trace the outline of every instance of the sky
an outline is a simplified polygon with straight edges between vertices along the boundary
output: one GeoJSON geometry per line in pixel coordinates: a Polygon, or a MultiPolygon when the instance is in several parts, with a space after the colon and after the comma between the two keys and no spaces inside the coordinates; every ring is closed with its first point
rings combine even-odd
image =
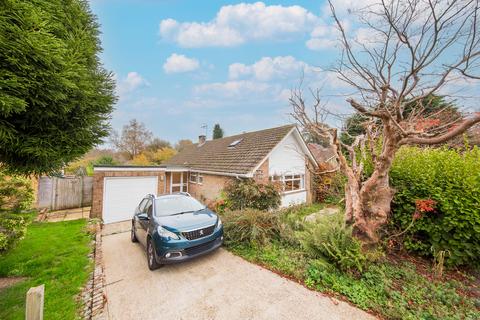
{"type": "MultiPolygon", "coordinates": [[[[219,123],[227,135],[277,126],[294,122],[289,115],[291,108],[288,102],[290,90],[301,83],[306,88],[321,88],[326,101],[337,111],[343,113],[349,110],[343,96],[339,98],[338,93],[348,93],[350,89],[333,74],[326,71],[337,61],[339,53],[329,8],[324,1],[277,1],[251,2],[167,0],[90,0],[91,10],[97,15],[100,26],[103,51],[100,56],[105,68],[113,72],[117,85],[118,100],[111,121],[112,129],[119,130],[133,117],[144,123],[155,136],[173,142],[183,139],[198,140],[198,135],[206,133],[202,126],[206,124],[209,139],[215,123],[219,123]]],[[[352,0],[335,0],[337,12],[342,20],[349,26],[349,10],[359,2],[352,0]]],[[[370,37],[364,29],[352,30],[357,39],[370,37]]]]}
{"type": "MultiPolygon", "coordinates": [[[[221,1],[92,0],[91,8],[99,20],[103,50],[101,59],[105,67],[115,74],[119,99],[111,121],[112,127],[117,131],[133,117],[141,121],[157,136],[173,142],[185,138],[195,140],[206,130],[201,128],[206,123],[209,137],[215,123],[219,123],[227,135],[282,125],[292,122],[288,100],[290,89],[298,85],[308,68],[312,74],[333,64],[338,53],[329,43],[315,44],[311,35],[319,18],[326,13],[325,4],[320,1],[286,1],[249,3],[221,1]]],[[[318,72],[318,78],[326,77],[318,72]]]]}

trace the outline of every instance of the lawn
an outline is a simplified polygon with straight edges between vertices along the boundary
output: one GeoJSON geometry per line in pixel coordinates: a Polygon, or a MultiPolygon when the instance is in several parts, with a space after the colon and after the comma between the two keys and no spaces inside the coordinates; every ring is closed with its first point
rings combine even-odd
{"type": "Polygon", "coordinates": [[[87,223],[85,219],[72,221],[52,223],[34,223],[29,226],[26,237],[15,248],[4,255],[0,256],[0,277],[27,277],[26,280],[6,289],[0,291],[0,319],[24,319],[25,301],[26,293],[30,287],[45,284],[45,292],[44,319],[75,319],[78,315],[79,304],[76,300],[76,296],[80,293],[87,280],[92,267],[88,255],[91,251],[91,236],[86,229],[87,223]]]}
{"type": "MultiPolygon", "coordinates": [[[[476,305],[480,301],[476,293],[477,289],[476,279],[469,275],[458,271],[450,271],[446,273],[443,279],[434,279],[431,263],[418,257],[388,253],[384,256],[371,263],[361,272],[348,272],[342,271],[326,259],[310,256],[301,245],[279,239],[274,239],[265,244],[229,244],[229,250],[244,258],[301,283],[313,290],[317,290],[350,302],[360,308],[387,319],[480,319],[480,311],[476,305]]],[[[298,219],[297,223],[301,223],[302,217],[309,213],[318,209],[317,205],[313,207],[299,207],[297,215],[298,219]]],[[[291,213],[289,223],[293,223],[291,213]]]]}

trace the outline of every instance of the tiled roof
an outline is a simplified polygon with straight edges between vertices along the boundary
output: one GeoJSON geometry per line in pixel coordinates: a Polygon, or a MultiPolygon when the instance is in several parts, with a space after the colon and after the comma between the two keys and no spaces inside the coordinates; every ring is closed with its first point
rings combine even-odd
{"type": "Polygon", "coordinates": [[[252,171],[268,154],[294,127],[294,125],[287,125],[279,127],[252,132],[245,133],[219,139],[209,140],[201,145],[195,144],[187,147],[183,150],[163,164],[167,166],[183,166],[188,167],[193,170],[240,174],[246,174],[252,171]],[[240,141],[234,148],[228,146],[239,139],[240,141]]]}
{"type": "Polygon", "coordinates": [[[308,143],[308,147],[315,159],[318,163],[322,163],[327,162],[336,156],[334,148],[330,146],[328,147],[324,147],[318,144],[312,143],[308,143]]]}

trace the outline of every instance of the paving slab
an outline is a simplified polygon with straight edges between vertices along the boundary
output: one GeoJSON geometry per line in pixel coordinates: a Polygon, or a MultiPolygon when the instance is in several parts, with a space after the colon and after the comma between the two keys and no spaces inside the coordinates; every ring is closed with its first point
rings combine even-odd
{"type": "Polygon", "coordinates": [[[322,209],[317,212],[311,214],[306,216],[304,219],[305,222],[314,222],[318,220],[320,218],[324,216],[334,215],[339,213],[340,212],[340,208],[336,207],[329,207],[322,209]]]}
{"type": "Polygon", "coordinates": [[[301,320],[306,319],[375,319],[373,316],[344,302],[332,299],[320,293],[310,290],[295,282],[286,279],[276,274],[242,259],[222,248],[208,255],[186,263],[165,266],[153,272],[148,270],[144,248],[139,243],[131,243],[129,233],[125,232],[103,236],[102,244],[106,281],[107,309],[108,319],[247,319],[301,320]]]}
{"type": "Polygon", "coordinates": [[[102,227],[102,235],[105,236],[119,233],[130,232],[131,228],[131,220],[125,220],[127,221],[123,221],[114,223],[104,224],[102,227]]]}

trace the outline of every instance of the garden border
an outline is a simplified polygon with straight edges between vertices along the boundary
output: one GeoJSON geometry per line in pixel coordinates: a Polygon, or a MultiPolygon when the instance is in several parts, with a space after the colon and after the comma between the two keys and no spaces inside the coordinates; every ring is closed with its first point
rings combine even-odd
{"type": "Polygon", "coordinates": [[[96,223],[94,226],[95,231],[94,248],[93,252],[88,256],[94,261],[94,267],[90,275],[87,283],[82,294],[82,304],[83,308],[81,314],[82,319],[89,320],[102,320],[106,319],[105,305],[106,305],[105,281],[103,260],[102,247],[101,249],[102,244],[101,227],[100,223],[96,223]]]}

